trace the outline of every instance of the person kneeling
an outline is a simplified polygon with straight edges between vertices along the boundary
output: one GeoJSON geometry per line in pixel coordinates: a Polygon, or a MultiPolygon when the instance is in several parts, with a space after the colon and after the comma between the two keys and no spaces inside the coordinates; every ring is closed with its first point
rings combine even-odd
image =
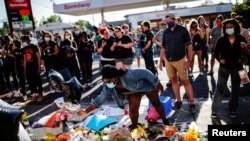
{"type": "Polygon", "coordinates": [[[129,109],[129,116],[132,123],[131,127],[132,129],[137,127],[139,114],[139,109],[142,96],[145,94],[156,110],[159,114],[162,120],[165,125],[169,125],[170,124],[167,118],[166,119],[164,108],[160,102],[158,93],[163,91],[163,87],[158,78],[154,74],[149,71],[145,69],[133,69],[119,70],[114,66],[109,65],[105,65],[101,71],[102,79],[104,83],[103,88],[100,94],[96,98],[92,100],[92,104],[85,109],[87,113],[97,108],[103,104],[110,96],[115,100],[117,104],[120,108],[125,108],[124,98],[126,93],[128,97],[129,109]]]}

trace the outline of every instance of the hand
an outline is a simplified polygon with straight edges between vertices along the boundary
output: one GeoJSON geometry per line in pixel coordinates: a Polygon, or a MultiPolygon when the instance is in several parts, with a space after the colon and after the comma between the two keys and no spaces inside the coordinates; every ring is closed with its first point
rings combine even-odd
{"type": "Polygon", "coordinates": [[[120,42],[116,44],[118,45],[117,46],[123,47],[121,46],[124,45],[120,42]]]}
{"type": "Polygon", "coordinates": [[[103,47],[107,45],[106,40],[105,42],[103,39],[102,44],[103,47]]]}
{"type": "Polygon", "coordinates": [[[40,76],[41,72],[41,67],[39,65],[38,69],[38,73],[40,76]]]}
{"type": "Polygon", "coordinates": [[[145,53],[145,48],[143,48],[142,51],[142,53],[145,53]]]}
{"type": "Polygon", "coordinates": [[[220,59],[220,64],[225,64],[225,59],[220,59]]]}
{"type": "Polygon", "coordinates": [[[161,92],[163,92],[163,85],[159,82],[157,86],[156,85],[156,89],[160,91],[161,92]]]}
{"type": "Polygon", "coordinates": [[[190,61],[187,61],[186,63],[186,67],[187,69],[190,68],[190,61]]]}
{"type": "Polygon", "coordinates": [[[159,70],[162,71],[163,69],[162,70],[163,65],[162,61],[159,60],[159,70]]]}
{"type": "Polygon", "coordinates": [[[246,48],[247,46],[248,45],[244,42],[240,42],[242,48],[246,48]]]}
{"type": "Polygon", "coordinates": [[[89,106],[85,109],[86,114],[87,113],[88,113],[94,110],[95,109],[97,108],[93,105],[91,105],[89,106]]]}
{"type": "Polygon", "coordinates": [[[211,46],[207,43],[206,46],[208,48],[211,46]]]}

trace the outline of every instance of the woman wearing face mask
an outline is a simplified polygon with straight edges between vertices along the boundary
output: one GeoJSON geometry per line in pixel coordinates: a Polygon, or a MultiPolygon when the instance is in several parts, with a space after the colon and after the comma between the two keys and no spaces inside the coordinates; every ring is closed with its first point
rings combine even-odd
{"type": "Polygon", "coordinates": [[[77,55],[76,54],[77,50],[77,46],[76,42],[75,42],[71,32],[68,30],[67,29],[64,33],[64,39],[61,43],[61,46],[59,50],[58,57],[59,70],[65,69],[66,68],[68,69],[72,76],[75,76],[79,81],[80,79],[80,67],[77,55]]]}
{"type": "Polygon", "coordinates": [[[57,66],[57,55],[59,50],[57,45],[51,33],[47,31],[45,31],[43,35],[43,42],[39,45],[41,49],[42,59],[44,60],[45,70],[46,68],[46,73],[47,75],[50,69],[55,69],[56,71],[58,67],[57,66]]]}
{"type": "Polygon", "coordinates": [[[210,30],[209,26],[206,22],[204,17],[203,16],[199,16],[197,20],[199,25],[198,27],[200,28],[202,32],[201,33],[202,37],[203,35],[202,41],[202,45],[201,43],[202,49],[202,64],[203,68],[207,69],[208,67],[208,50],[209,44],[210,30]],[[205,60],[205,64],[203,64],[204,62],[205,60]]]}
{"type": "Polygon", "coordinates": [[[132,129],[137,127],[139,114],[139,109],[142,96],[146,95],[149,100],[153,105],[163,121],[164,125],[170,125],[169,121],[166,119],[165,114],[163,107],[160,102],[159,98],[158,93],[164,89],[158,78],[152,73],[146,69],[134,69],[118,70],[115,66],[109,65],[105,65],[101,72],[103,79],[104,85],[101,93],[92,101],[92,105],[86,108],[86,112],[89,112],[100,106],[107,100],[111,97],[115,100],[117,104],[120,108],[124,108],[125,104],[123,98],[125,94],[128,96],[129,108],[129,115],[133,126],[130,126],[132,129]]]}
{"type": "Polygon", "coordinates": [[[229,19],[225,21],[224,20],[222,29],[223,33],[222,36],[219,38],[216,45],[214,54],[216,59],[218,60],[220,64],[218,74],[218,80],[213,100],[212,107],[212,112],[211,117],[213,118],[217,118],[220,107],[221,102],[223,98],[224,93],[227,88],[227,82],[230,74],[231,78],[231,86],[232,84],[231,93],[231,97],[229,103],[229,110],[230,116],[231,118],[235,118],[237,117],[236,112],[238,106],[238,102],[240,91],[240,78],[238,72],[240,70],[243,68],[242,63],[242,48],[241,43],[246,41],[244,37],[240,35],[240,27],[236,20],[234,19],[229,19]]]}

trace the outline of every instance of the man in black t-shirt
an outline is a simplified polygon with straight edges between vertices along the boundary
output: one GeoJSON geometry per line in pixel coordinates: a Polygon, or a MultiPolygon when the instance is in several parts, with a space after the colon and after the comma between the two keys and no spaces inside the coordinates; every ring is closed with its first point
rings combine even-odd
{"type": "Polygon", "coordinates": [[[143,33],[140,39],[140,43],[142,48],[142,55],[144,59],[145,63],[147,69],[151,71],[153,74],[157,75],[157,70],[155,66],[155,64],[153,60],[153,49],[152,51],[153,39],[154,35],[150,29],[150,22],[148,21],[144,21],[142,24],[142,31],[143,33]]]}
{"type": "Polygon", "coordinates": [[[19,84],[21,87],[20,91],[23,97],[24,101],[28,100],[27,99],[26,91],[25,86],[24,68],[24,55],[23,51],[21,47],[22,45],[20,40],[15,40],[14,43],[15,47],[16,47],[13,52],[15,59],[15,67],[17,75],[18,81],[19,79],[19,84]]]}
{"type": "Polygon", "coordinates": [[[41,71],[41,59],[39,49],[36,45],[30,44],[30,41],[28,36],[23,36],[21,37],[22,43],[26,42],[27,44],[27,45],[23,47],[24,59],[24,74],[29,84],[31,92],[32,97],[31,101],[35,101],[40,102],[43,100],[43,91],[41,79],[40,75],[41,71]]]}
{"type": "Polygon", "coordinates": [[[85,86],[88,86],[93,87],[92,80],[92,67],[93,61],[92,54],[94,50],[94,43],[93,41],[88,39],[88,34],[84,31],[83,31],[80,36],[82,39],[78,47],[78,56],[80,64],[82,71],[83,76],[83,80],[85,84],[85,86]]]}

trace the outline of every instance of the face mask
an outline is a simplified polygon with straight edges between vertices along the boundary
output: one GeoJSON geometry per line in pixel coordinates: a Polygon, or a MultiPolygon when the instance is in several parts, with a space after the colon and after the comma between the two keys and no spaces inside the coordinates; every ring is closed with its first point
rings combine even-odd
{"type": "Polygon", "coordinates": [[[168,22],[167,24],[168,28],[171,28],[175,26],[175,22],[168,22]]]}
{"type": "Polygon", "coordinates": [[[65,38],[66,39],[70,39],[70,36],[66,35],[65,38]]]}
{"type": "Polygon", "coordinates": [[[107,83],[107,87],[112,89],[113,87],[114,89],[116,85],[112,82],[111,83],[107,83]]]}
{"type": "Polygon", "coordinates": [[[22,47],[28,46],[28,43],[27,42],[23,42],[22,45],[22,47]]]}
{"type": "Polygon", "coordinates": [[[200,23],[201,25],[205,24],[204,20],[201,20],[200,23]]]}
{"type": "Polygon", "coordinates": [[[228,28],[230,29],[226,29],[226,33],[229,35],[233,35],[234,33],[234,28],[228,28]]]}
{"type": "Polygon", "coordinates": [[[76,35],[79,35],[80,31],[78,30],[74,32],[76,35]]]}
{"type": "Polygon", "coordinates": [[[45,41],[47,42],[51,40],[50,39],[49,37],[45,37],[45,41]]]}

